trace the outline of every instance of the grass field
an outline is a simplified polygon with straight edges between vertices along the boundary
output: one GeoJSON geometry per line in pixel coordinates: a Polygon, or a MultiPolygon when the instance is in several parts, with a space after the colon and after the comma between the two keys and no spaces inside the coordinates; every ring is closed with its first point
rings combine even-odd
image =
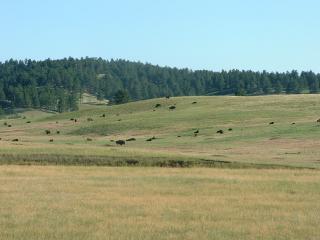
{"type": "Polygon", "coordinates": [[[62,240],[137,239],[207,239],[250,240],[263,239],[292,240],[297,239],[316,240],[320,239],[320,173],[315,170],[289,170],[279,169],[267,170],[245,169],[178,168],[134,168],[46,166],[0,166],[0,239],[11,240],[43,240],[62,240]]]}
{"type": "Polygon", "coordinates": [[[36,111],[28,111],[21,115],[26,118],[8,119],[0,120],[0,163],[7,164],[11,163],[30,164],[116,165],[125,165],[132,160],[138,161],[138,165],[166,165],[171,161],[181,161],[205,164],[209,161],[211,165],[218,166],[247,167],[260,165],[270,167],[278,166],[320,168],[320,124],[315,123],[320,117],[320,95],[282,95],[280,96],[234,97],[184,97],[165,99],[156,99],[136,102],[115,106],[106,106],[82,105],[80,111],[71,113],[55,114],[36,111]],[[133,142],[127,142],[125,146],[119,147],[111,140],[127,139],[133,137],[137,140],[133,142]],[[145,140],[154,136],[156,140],[149,142],[145,140]],[[201,132],[195,137],[193,132],[197,130],[201,132]],[[173,105],[177,106],[175,110],[168,110],[173,105]],[[51,131],[50,136],[45,133],[46,129],[51,131]],[[71,118],[77,118],[77,122],[70,121],[71,118]],[[225,134],[215,133],[221,129],[225,134]],[[13,127],[4,126],[5,122],[13,127]],[[17,138],[20,142],[11,142],[17,138]],[[90,117],[94,121],[86,121],[90,117]],[[156,104],[162,105],[155,109],[156,104]],[[93,141],[86,141],[89,137],[93,141]],[[275,121],[274,125],[268,124],[275,121]],[[57,129],[61,134],[56,134],[57,129]],[[232,127],[232,131],[227,130],[232,127]]]}
{"type": "Polygon", "coordinates": [[[286,95],[282,96],[237,97],[186,97],[148,100],[115,106],[97,104],[82,104],[78,112],[59,114],[34,110],[0,119],[0,240],[18,240],[125,239],[247,239],[280,240],[303,239],[320,240],[320,124],[316,123],[320,116],[320,95],[286,95]],[[126,142],[126,146],[116,146],[115,140],[133,138],[137,141],[126,142]],[[145,141],[154,136],[154,141],[145,141]],[[175,110],[170,110],[169,106],[175,106],[175,110]],[[224,130],[220,135],[217,130],[224,130]],[[77,122],[69,120],[77,118],[77,122]]]}

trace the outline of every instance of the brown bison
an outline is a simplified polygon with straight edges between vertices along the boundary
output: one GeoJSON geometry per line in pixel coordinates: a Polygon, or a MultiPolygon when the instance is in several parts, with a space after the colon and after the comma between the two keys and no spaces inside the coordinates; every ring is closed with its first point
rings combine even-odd
{"type": "Polygon", "coordinates": [[[123,140],[118,140],[117,139],[116,144],[121,146],[124,145],[125,145],[125,141],[123,140]]]}
{"type": "Polygon", "coordinates": [[[134,138],[130,138],[125,141],[129,142],[132,141],[136,141],[136,139],[134,138]]]}

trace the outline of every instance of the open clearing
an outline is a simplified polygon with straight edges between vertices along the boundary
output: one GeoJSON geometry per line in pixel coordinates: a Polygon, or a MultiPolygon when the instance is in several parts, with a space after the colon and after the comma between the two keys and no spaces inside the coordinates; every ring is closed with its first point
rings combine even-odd
{"type": "Polygon", "coordinates": [[[50,240],[93,239],[245,239],[281,239],[305,239],[320,240],[320,124],[316,122],[320,117],[320,95],[288,95],[283,96],[239,97],[185,97],[147,100],[116,106],[92,105],[81,105],[80,111],[60,114],[41,112],[34,110],[25,112],[16,118],[0,119],[0,239],[12,240],[46,239],[50,240]],[[115,140],[135,138],[124,146],[117,146],[115,140]],[[153,168],[145,166],[184,167],[191,168],[153,168]],[[196,166],[208,166],[216,168],[200,168],[196,166]],[[175,110],[170,110],[169,106],[175,106],[175,110]],[[125,166],[120,168],[104,166],[125,166]],[[153,141],[145,141],[154,136],[153,141]],[[224,130],[220,135],[217,130],[224,130]]]}
{"type": "Polygon", "coordinates": [[[238,167],[248,166],[247,164],[261,165],[315,168],[320,168],[320,123],[315,122],[320,118],[320,95],[281,95],[277,96],[235,97],[230,96],[218,97],[182,97],[166,99],[155,99],[114,106],[108,106],[82,105],[80,111],[62,114],[42,113],[35,111],[30,111],[20,114],[21,118],[0,120],[0,164],[54,164],[89,165],[125,165],[132,160],[139,165],[149,166],[160,165],[170,161],[190,161],[199,162],[214,161],[226,163],[236,163],[238,167]],[[127,142],[125,146],[116,146],[115,140],[133,138],[137,141],[127,142]],[[155,140],[149,142],[145,140],[154,136],[155,140]],[[176,106],[175,110],[170,110],[169,106],[176,106]],[[44,130],[50,130],[51,134],[47,135],[44,130]],[[216,133],[223,129],[223,134],[216,133]],[[71,121],[74,117],[78,122],[71,121]],[[18,138],[18,142],[11,141],[18,138]],[[155,107],[158,103],[162,106],[155,107]],[[8,127],[5,123],[12,125],[8,127]],[[195,136],[197,129],[199,133],[195,136]]]}
{"type": "Polygon", "coordinates": [[[236,239],[271,239],[288,240],[299,239],[320,240],[320,173],[316,170],[293,170],[275,169],[271,170],[239,169],[187,168],[182,169],[158,168],[134,168],[47,166],[0,166],[0,239],[12,240],[47,239],[65,240],[128,239],[236,239]]]}

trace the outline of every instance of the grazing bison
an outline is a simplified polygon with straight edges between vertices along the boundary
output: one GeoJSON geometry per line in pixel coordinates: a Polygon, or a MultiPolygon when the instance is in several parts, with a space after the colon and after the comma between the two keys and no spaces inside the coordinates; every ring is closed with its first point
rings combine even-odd
{"type": "Polygon", "coordinates": [[[295,125],[297,123],[293,122],[292,125],[295,125]]]}
{"type": "Polygon", "coordinates": [[[106,116],[106,114],[102,114],[101,117],[105,118],[106,116]]]}
{"type": "Polygon", "coordinates": [[[176,109],[176,106],[170,106],[169,109],[172,110],[176,109]]]}
{"type": "Polygon", "coordinates": [[[155,106],[155,108],[157,108],[161,107],[161,104],[157,103],[155,106]]]}
{"type": "Polygon", "coordinates": [[[85,140],[89,141],[92,141],[92,138],[88,138],[85,140]]]}
{"type": "Polygon", "coordinates": [[[199,132],[199,130],[197,130],[193,133],[196,134],[200,133],[199,132]]]}
{"type": "Polygon", "coordinates": [[[228,131],[233,131],[233,129],[231,128],[229,128],[228,131]]]}
{"type": "Polygon", "coordinates": [[[10,124],[6,126],[11,127],[13,126],[10,124]]]}
{"type": "Polygon", "coordinates": [[[18,142],[20,140],[18,139],[13,139],[12,142],[18,142]]]}
{"type": "Polygon", "coordinates": [[[29,124],[32,122],[30,121],[25,122],[28,124],[29,124]]]}
{"type": "Polygon", "coordinates": [[[74,118],[70,118],[70,121],[74,121],[75,119],[74,118]]]}
{"type": "Polygon", "coordinates": [[[197,104],[196,100],[195,102],[191,103],[193,104],[197,104]]]}
{"type": "Polygon", "coordinates": [[[76,119],[74,119],[75,124],[77,122],[79,121],[76,119]]]}
{"type": "Polygon", "coordinates": [[[181,138],[181,136],[179,135],[176,137],[181,138]]]}
{"type": "Polygon", "coordinates": [[[170,99],[170,96],[168,95],[167,94],[166,99],[170,99]]]}
{"type": "Polygon", "coordinates": [[[53,142],[55,140],[51,139],[50,138],[49,142],[53,142]]]}
{"type": "Polygon", "coordinates": [[[153,137],[146,140],[146,141],[150,142],[156,139],[156,137],[154,135],[153,137]]]}
{"type": "Polygon", "coordinates": [[[125,141],[123,140],[118,140],[117,139],[116,144],[121,146],[124,145],[125,145],[125,141]]]}
{"type": "Polygon", "coordinates": [[[9,124],[6,122],[3,123],[5,127],[6,126],[9,124]]]}
{"type": "Polygon", "coordinates": [[[47,135],[51,134],[51,131],[49,130],[45,130],[45,132],[47,135]]]}
{"type": "Polygon", "coordinates": [[[222,130],[218,130],[217,133],[222,134],[225,132],[222,130]]]}
{"type": "Polygon", "coordinates": [[[56,134],[60,134],[60,131],[58,130],[57,129],[56,134]]]}
{"type": "Polygon", "coordinates": [[[320,123],[320,119],[319,120],[318,118],[317,123],[320,123]]]}
{"type": "Polygon", "coordinates": [[[269,125],[274,125],[276,123],[274,122],[270,122],[269,125]]]}
{"type": "Polygon", "coordinates": [[[91,118],[87,118],[87,121],[90,122],[95,121],[91,118]]]}
{"type": "Polygon", "coordinates": [[[136,139],[134,138],[130,138],[125,141],[131,142],[129,141],[136,141],[136,139]]]}

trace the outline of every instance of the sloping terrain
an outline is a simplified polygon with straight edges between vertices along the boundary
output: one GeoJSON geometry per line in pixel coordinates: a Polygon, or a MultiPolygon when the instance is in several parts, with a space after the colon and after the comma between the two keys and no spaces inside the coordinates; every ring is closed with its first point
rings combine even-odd
{"type": "Polygon", "coordinates": [[[316,123],[320,116],[320,95],[275,95],[273,96],[243,97],[187,97],[154,99],[113,106],[87,106],[76,112],[57,114],[42,113],[41,116],[27,111],[20,119],[4,119],[0,121],[0,157],[2,163],[39,163],[43,162],[59,164],[69,162],[75,164],[122,165],[121,160],[125,159],[128,163],[150,165],[158,161],[170,161],[181,165],[180,161],[198,161],[214,163],[218,166],[227,163],[238,163],[247,166],[251,164],[265,166],[282,166],[320,168],[320,123],[316,123]],[[117,146],[116,141],[129,139],[134,137],[136,141],[126,141],[125,146],[117,146]],[[45,130],[49,130],[51,134],[46,134],[45,130]]]}

